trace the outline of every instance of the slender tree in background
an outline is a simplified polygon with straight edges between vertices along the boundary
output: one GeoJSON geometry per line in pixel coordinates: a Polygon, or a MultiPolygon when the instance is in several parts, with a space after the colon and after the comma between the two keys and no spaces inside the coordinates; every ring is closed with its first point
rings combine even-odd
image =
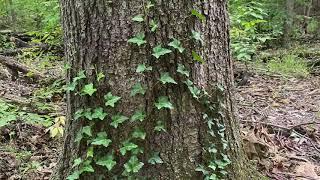
{"type": "Polygon", "coordinates": [[[232,94],[233,80],[232,76],[233,72],[229,49],[229,29],[226,0],[196,1],[187,1],[175,0],[171,1],[123,0],[112,1],[106,0],[61,0],[62,16],[65,44],[65,57],[70,67],[67,79],[69,83],[67,96],[68,116],[69,121],[65,130],[65,140],[61,158],[56,171],[52,177],[54,179],[109,179],[125,177],[139,179],[143,177],[147,179],[212,179],[222,177],[226,179],[250,179],[255,173],[250,172],[242,147],[239,126],[235,118],[232,94]]]}
{"type": "Polygon", "coordinates": [[[293,28],[294,10],[294,0],[286,0],[286,19],[284,24],[283,39],[283,45],[288,48],[289,47],[291,46],[291,37],[293,28]]]}

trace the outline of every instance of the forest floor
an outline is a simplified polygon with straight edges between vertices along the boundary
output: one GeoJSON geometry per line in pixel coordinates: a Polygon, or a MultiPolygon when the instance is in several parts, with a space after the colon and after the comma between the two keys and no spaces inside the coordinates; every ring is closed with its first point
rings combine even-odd
{"type": "MultiPolygon", "coordinates": [[[[248,73],[247,82],[236,88],[236,99],[238,110],[237,116],[241,122],[241,129],[246,151],[250,159],[256,163],[258,170],[272,179],[280,180],[289,179],[307,179],[311,180],[320,179],[320,73],[312,73],[304,77],[286,76],[269,72],[265,64],[250,64],[246,66],[238,62],[236,66],[237,71],[248,73]]],[[[62,141],[61,138],[51,138],[48,128],[57,126],[57,120],[63,116],[65,111],[64,97],[61,80],[49,85],[40,85],[20,76],[13,82],[9,73],[0,73],[0,179],[28,179],[37,180],[48,179],[56,165],[62,141]]],[[[50,64],[59,70],[63,69],[62,61],[50,64]]],[[[39,64],[33,67],[47,75],[47,68],[40,68],[39,64]]],[[[4,67],[0,68],[0,72],[6,72],[4,67]]],[[[28,64],[36,64],[36,62],[30,62],[28,64]]]]}

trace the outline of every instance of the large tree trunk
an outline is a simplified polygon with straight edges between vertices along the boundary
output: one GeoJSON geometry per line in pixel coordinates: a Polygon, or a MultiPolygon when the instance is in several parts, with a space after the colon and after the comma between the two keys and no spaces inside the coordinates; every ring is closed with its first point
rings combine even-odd
{"type": "MultiPolygon", "coordinates": [[[[74,115],[79,108],[95,108],[101,106],[108,114],[104,121],[92,124],[93,128],[93,134],[103,131],[107,132],[112,142],[108,148],[93,147],[95,156],[99,156],[113,151],[117,165],[109,172],[92,162],[96,173],[85,173],[79,178],[84,179],[110,179],[121,176],[124,164],[128,161],[130,153],[123,156],[118,153],[123,141],[128,140],[135,127],[143,128],[146,133],[146,140],[130,140],[144,149],[143,153],[138,155],[139,160],[145,164],[137,175],[150,179],[203,179],[203,174],[195,170],[201,165],[210,171],[208,167],[211,161],[219,160],[225,162],[220,154],[226,154],[232,162],[224,170],[228,171],[226,179],[251,179],[246,164],[246,160],[242,147],[239,127],[234,115],[234,109],[232,95],[233,91],[232,66],[229,51],[229,29],[226,0],[192,1],[173,0],[169,1],[156,1],[154,6],[147,10],[145,0],[119,0],[115,1],[101,0],[61,0],[62,14],[64,31],[66,59],[72,68],[68,72],[68,82],[72,81],[79,71],[85,70],[87,78],[78,84],[77,90],[81,91],[85,84],[93,83],[98,90],[92,97],[82,96],[75,92],[69,92],[67,96],[68,110],[68,121],[65,138],[64,147],[59,165],[53,179],[64,179],[77,168],[72,168],[73,160],[79,157],[85,158],[88,147],[84,139],[80,143],[74,143],[77,134],[83,126],[91,124],[86,119],[75,120],[74,115]],[[204,95],[200,100],[194,99],[184,82],[185,78],[177,72],[178,63],[183,64],[191,71],[190,78],[199,89],[205,90],[210,95],[204,95]],[[143,109],[147,115],[146,119],[142,122],[125,122],[116,129],[110,126],[110,116],[120,113],[128,117],[132,116],[137,109],[143,109]],[[176,51],[156,59],[152,55],[152,48],[160,44],[165,48],[172,38],[179,39],[186,50],[183,54],[176,51]],[[154,104],[160,96],[168,96],[170,101],[175,109],[158,110],[154,104]],[[109,92],[122,98],[114,109],[105,107],[104,95],[109,92]],[[139,32],[145,32],[147,43],[139,47],[126,41],[139,32]],[[144,96],[130,96],[131,89],[138,81],[148,88],[144,96]],[[169,72],[178,84],[162,85],[159,81],[159,77],[162,72],[169,72]],[[138,65],[143,63],[153,67],[153,70],[142,75],[135,72],[138,65]],[[153,165],[148,163],[148,159],[153,152],[157,152],[164,163],[153,165]],[[135,15],[148,13],[146,22],[138,23],[131,20],[135,15]],[[204,113],[213,119],[214,124],[212,128],[216,137],[212,138],[209,133],[208,118],[204,118],[204,113]],[[202,43],[190,39],[193,30],[201,32],[203,41],[202,43]],[[203,22],[190,14],[194,8],[207,17],[203,22]],[[192,51],[196,52],[202,56],[205,62],[201,64],[192,60],[192,51]],[[152,18],[157,21],[159,26],[156,32],[151,32],[149,26],[152,18]],[[154,130],[158,120],[165,124],[166,131],[158,132],[154,130]],[[220,139],[218,133],[220,127],[225,126],[225,143],[220,139]],[[208,147],[213,145],[219,151],[215,160],[213,154],[208,152],[208,147]],[[107,77],[99,82],[96,81],[96,75],[102,71],[107,77]],[[208,104],[201,102],[208,96],[208,104]]],[[[211,172],[221,175],[221,169],[211,172]]]]}

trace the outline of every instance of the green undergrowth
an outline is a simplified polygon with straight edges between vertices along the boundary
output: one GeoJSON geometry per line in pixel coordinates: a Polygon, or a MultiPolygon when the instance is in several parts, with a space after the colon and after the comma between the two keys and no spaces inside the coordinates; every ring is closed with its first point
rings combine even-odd
{"type": "Polygon", "coordinates": [[[50,127],[53,123],[53,119],[51,116],[47,115],[40,115],[35,113],[29,112],[24,111],[24,108],[20,108],[14,105],[8,103],[0,99],[0,128],[14,122],[19,120],[25,123],[29,124],[40,125],[46,127],[50,127]]]}
{"type": "Polygon", "coordinates": [[[270,72],[277,74],[279,74],[286,77],[299,77],[303,78],[308,76],[309,74],[309,69],[306,62],[302,59],[296,56],[297,55],[288,54],[281,58],[274,58],[271,60],[267,62],[267,67],[270,72]]]}

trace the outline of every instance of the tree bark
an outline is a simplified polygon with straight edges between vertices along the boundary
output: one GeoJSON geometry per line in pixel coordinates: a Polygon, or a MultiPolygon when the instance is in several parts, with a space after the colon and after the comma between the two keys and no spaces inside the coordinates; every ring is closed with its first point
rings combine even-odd
{"type": "Polygon", "coordinates": [[[209,138],[207,120],[203,119],[204,113],[212,114],[222,124],[226,127],[226,136],[228,147],[225,151],[233,163],[227,167],[227,179],[247,179],[255,175],[247,168],[246,156],[243,151],[238,122],[234,116],[232,66],[229,47],[229,28],[227,10],[227,4],[226,0],[192,1],[173,0],[169,1],[156,1],[153,8],[149,11],[145,22],[138,23],[131,20],[135,15],[144,14],[145,0],[121,0],[117,1],[97,0],[61,0],[62,16],[65,44],[65,57],[72,68],[67,73],[67,80],[69,84],[79,71],[85,70],[87,78],[84,82],[80,82],[77,91],[81,91],[85,84],[93,82],[98,91],[91,97],[79,96],[79,93],[71,92],[67,93],[68,119],[64,144],[61,159],[52,179],[66,179],[72,170],[72,165],[75,158],[85,156],[87,147],[85,142],[74,143],[76,133],[84,126],[89,124],[84,120],[75,120],[73,116],[78,109],[88,107],[92,108],[104,106],[104,100],[103,96],[109,92],[122,98],[119,104],[112,110],[105,108],[109,115],[104,121],[94,125],[94,132],[106,131],[112,142],[109,148],[102,150],[94,147],[94,154],[105,154],[114,151],[116,156],[117,164],[110,173],[92,163],[95,168],[95,173],[87,173],[79,179],[111,179],[116,176],[121,177],[123,166],[130,157],[117,154],[122,142],[128,139],[135,126],[143,127],[147,135],[145,140],[134,142],[144,149],[143,154],[137,155],[144,164],[138,175],[147,179],[203,179],[203,174],[195,170],[201,164],[207,168],[209,161],[205,148],[212,144],[216,146],[219,152],[223,151],[223,142],[209,138]],[[208,111],[206,107],[193,98],[183,81],[183,77],[176,72],[178,63],[183,64],[191,70],[190,78],[199,89],[206,90],[210,97],[210,102],[217,105],[215,110],[208,111]],[[129,117],[138,109],[143,109],[148,117],[141,123],[125,123],[116,129],[110,127],[110,115],[120,113],[129,117]],[[158,59],[152,57],[152,48],[161,43],[164,48],[173,38],[180,39],[186,51],[182,54],[175,51],[158,59]],[[154,104],[160,96],[168,96],[174,106],[172,110],[157,110],[154,104]],[[140,32],[145,32],[147,43],[139,47],[128,43],[127,40],[140,32]],[[138,82],[146,86],[148,90],[144,96],[130,97],[131,88],[138,82]],[[178,84],[160,85],[159,80],[161,72],[169,72],[178,84]],[[147,161],[152,152],[159,152],[163,164],[150,165],[147,161]],[[143,76],[135,72],[138,65],[143,63],[154,68],[143,76]],[[203,40],[202,44],[189,39],[193,30],[201,32],[203,40]],[[196,9],[206,17],[204,23],[191,15],[191,9],[196,9]],[[206,62],[201,64],[192,60],[192,51],[198,52],[206,62]],[[155,132],[154,128],[159,119],[165,124],[166,132],[155,132]],[[157,20],[159,26],[155,33],[151,32],[149,26],[151,19],[157,20]],[[96,75],[102,71],[107,77],[103,80],[97,83],[96,75]],[[225,88],[223,92],[217,91],[217,86],[225,88]]]}
{"type": "Polygon", "coordinates": [[[291,46],[291,39],[293,27],[294,11],[294,0],[286,0],[285,9],[287,14],[286,15],[285,24],[284,22],[283,41],[283,45],[288,48],[291,46]]]}

